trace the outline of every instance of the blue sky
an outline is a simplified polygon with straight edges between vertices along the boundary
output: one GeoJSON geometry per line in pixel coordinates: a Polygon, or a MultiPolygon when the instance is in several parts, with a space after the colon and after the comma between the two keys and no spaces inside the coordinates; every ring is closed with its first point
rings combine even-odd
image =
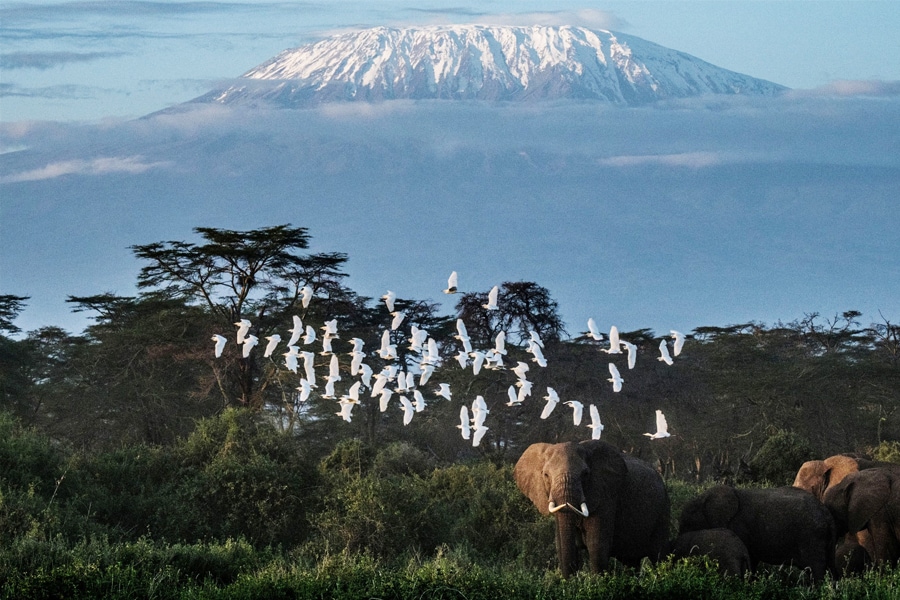
{"type": "Polygon", "coordinates": [[[402,297],[439,300],[449,271],[458,270],[463,290],[485,291],[501,281],[531,280],[546,286],[557,301],[572,334],[591,317],[604,327],[692,330],[696,326],[801,318],[805,312],[863,311],[865,322],[900,318],[900,241],[897,196],[900,182],[900,2],[708,2],[514,3],[400,2],[6,2],[0,6],[0,243],[0,292],[32,296],[17,324],[27,330],[54,323],[77,332],[87,323],[85,315],[69,313],[66,295],[133,294],[139,265],[128,250],[129,245],[190,238],[193,226],[246,229],[290,222],[310,228],[314,251],[348,252],[351,288],[374,298],[392,288],[402,297]],[[575,103],[500,108],[405,102],[274,113],[205,106],[189,113],[134,119],[200,95],[290,47],[352,27],[475,21],[495,23],[573,23],[625,32],[734,70],[789,86],[796,91],[776,99],[687,100],[656,108],[619,109],[575,103]]]}
{"type": "Polygon", "coordinates": [[[855,1],[634,1],[601,3],[532,1],[463,3],[452,1],[321,1],[302,2],[226,1],[220,2],[119,0],[74,2],[4,2],[0,8],[0,40],[3,46],[0,67],[0,120],[92,120],[141,116],[203,94],[223,79],[235,77],[282,51],[343,29],[389,24],[404,25],[448,22],[535,23],[573,23],[628,33],[699,57],[713,64],[796,88],[814,88],[839,80],[900,80],[900,3],[855,1]]]}

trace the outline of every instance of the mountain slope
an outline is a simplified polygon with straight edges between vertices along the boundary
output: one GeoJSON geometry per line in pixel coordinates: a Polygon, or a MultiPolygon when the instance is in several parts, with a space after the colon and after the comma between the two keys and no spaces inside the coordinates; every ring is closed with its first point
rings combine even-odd
{"type": "Polygon", "coordinates": [[[463,99],[529,101],[563,98],[596,99],[619,105],[641,105],[664,99],[711,94],[776,95],[785,87],[717,67],[697,58],[629,35],[577,27],[503,27],[460,25],[402,29],[382,27],[340,35],[284,52],[242,76],[239,82],[200,97],[194,101],[230,104],[264,103],[287,107],[304,106],[337,101],[378,101],[392,99],[463,99]]]}

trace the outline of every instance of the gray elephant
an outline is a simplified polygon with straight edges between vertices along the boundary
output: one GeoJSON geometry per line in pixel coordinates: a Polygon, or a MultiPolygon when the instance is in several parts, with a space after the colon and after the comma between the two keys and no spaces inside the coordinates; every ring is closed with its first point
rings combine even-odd
{"type": "Polygon", "coordinates": [[[715,560],[718,565],[718,570],[722,575],[744,577],[746,573],[750,571],[750,557],[746,546],[736,534],[727,528],[715,528],[685,532],[672,541],[668,553],[677,558],[683,558],[691,556],[705,555],[715,560]]]}
{"type": "MultiPolygon", "coordinates": [[[[863,470],[891,465],[888,463],[880,462],[856,455],[842,454],[829,457],[823,460],[806,461],[799,469],[792,486],[809,491],[819,500],[823,502],[825,492],[841,482],[847,475],[863,470]]],[[[875,549],[867,529],[857,532],[847,532],[843,539],[839,540],[835,553],[836,566],[843,572],[862,572],[871,560],[875,549]]]]}
{"type": "Polygon", "coordinates": [[[637,566],[644,556],[656,561],[663,556],[667,544],[670,513],[669,498],[661,477],[645,462],[626,455],[606,442],[592,440],[554,444],[539,443],[529,446],[515,465],[514,475],[518,486],[543,515],[554,515],[556,522],[556,544],[561,572],[567,578],[581,567],[579,545],[586,547],[591,571],[595,573],[607,570],[610,555],[628,565],[637,566]]]}
{"type": "Polygon", "coordinates": [[[885,563],[894,564],[900,557],[900,466],[868,469],[849,474],[840,483],[825,491],[824,504],[833,516],[839,535],[867,531],[871,538],[872,548],[871,557],[876,564],[885,563]]]}
{"type": "Polygon", "coordinates": [[[679,533],[722,527],[732,530],[746,546],[750,556],[751,567],[754,571],[760,562],[778,565],[787,564],[809,569],[814,580],[821,581],[827,572],[837,575],[834,567],[835,523],[829,511],[811,493],[792,487],[761,489],[737,489],[723,484],[711,488],[685,505],[680,518],[679,533]]]}

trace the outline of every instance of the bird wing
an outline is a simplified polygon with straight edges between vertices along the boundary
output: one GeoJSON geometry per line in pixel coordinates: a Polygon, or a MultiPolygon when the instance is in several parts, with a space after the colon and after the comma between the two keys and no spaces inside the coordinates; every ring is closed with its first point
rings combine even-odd
{"type": "Polygon", "coordinates": [[[661,410],[656,410],[656,421],[657,433],[667,433],[668,428],[666,419],[664,415],[661,410]]]}

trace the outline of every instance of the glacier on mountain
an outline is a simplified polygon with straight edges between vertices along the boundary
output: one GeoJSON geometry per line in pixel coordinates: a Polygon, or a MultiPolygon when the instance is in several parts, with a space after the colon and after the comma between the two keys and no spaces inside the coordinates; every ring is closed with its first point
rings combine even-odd
{"type": "Polygon", "coordinates": [[[629,35],[580,27],[455,25],[414,28],[380,27],[339,35],[284,52],[243,75],[239,80],[194,100],[230,104],[267,104],[289,107],[299,107],[337,101],[377,101],[393,99],[459,99],[529,101],[563,98],[594,99],[625,106],[643,105],[666,99],[712,94],[775,95],[787,89],[777,84],[723,69],[692,56],[629,35]]]}

